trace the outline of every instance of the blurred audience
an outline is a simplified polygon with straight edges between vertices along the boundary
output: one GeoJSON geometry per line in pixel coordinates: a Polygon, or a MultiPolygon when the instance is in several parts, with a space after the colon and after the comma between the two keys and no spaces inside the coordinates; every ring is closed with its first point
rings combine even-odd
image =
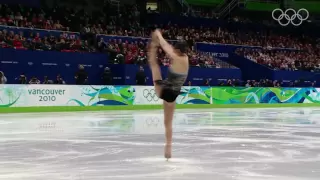
{"type": "Polygon", "coordinates": [[[225,80],[220,80],[219,86],[241,87],[248,87],[246,88],[255,87],[315,87],[316,83],[316,81],[297,80],[293,81],[286,81],[274,80],[274,81],[267,79],[253,80],[241,81],[237,79],[229,79],[225,80]]]}
{"type": "MultiPolygon", "coordinates": [[[[124,40],[124,42],[120,39],[110,39],[106,42],[101,38],[97,45],[100,52],[108,52],[110,56],[111,61],[115,64],[133,64],[142,65],[147,64],[147,58],[146,54],[147,48],[147,44],[146,39],[142,38],[136,38],[136,41],[129,42],[124,40]]],[[[235,68],[235,67],[205,52],[199,52],[189,49],[191,50],[187,53],[189,57],[190,62],[190,66],[205,68],[235,68]]],[[[161,48],[159,48],[157,58],[160,65],[165,66],[170,66],[170,61],[168,57],[161,48]]]]}
{"type": "MultiPolygon", "coordinates": [[[[72,39],[58,38],[58,42],[67,50],[79,49],[84,50],[91,48],[85,45],[89,42],[88,46],[93,44],[96,34],[142,37],[149,37],[151,30],[157,27],[163,29],[165,37],[175,41],[178,37],[182,37],[187,40],[191,48],[195,42],[201,42],[245,45],[256,46],[270,47],[293,48],[301,50],[307,50],[312,51],[315,47],[316,39],[309,37],[306,35],[294,36],[283,33],[281,34],[276,31],[272,31],[272,28],[261,31],[250,29],[243,30],[244,24],[253,22],[245,18],[237,17],[230,17],[229,22],[242,24],[239,26],[231,26],[210,28],[206,27],[182,27],[175,24],[171,24],[161,25],[159,24],[144,26],[140,24],[140,13],[137,6],[125,6],[121,8],[119,13],[105,4],[104,8],[108,7],[107,12],[100,11],[89,13],[79,9],[73,9],[62,7],[47,8],[41,9],[31,8],[27,8],[20,5],[14,6],[10,6],[4,4],[0,6],[0,25],[16,26],[21,27],[46,29],[51,30],[58,30],[78,32],[82,34],[82,41],[79,39],[72,39]]],[[[206,10],[202,10],[201,17],[212,17],[209,12],[203,13],[206,10]]],[[[16,38],[10,32],[12,41],[16,38]]],[[[16,45],[19,49],[20,45],[18,41],[16,45]]],[[[45,44],[43,39],[40,41],[45,44]]]]}
{"type": "MultiPolygon", "coordinates": [[[[170,40],[176,40],[179,38],[186,40],[190,48],[188,54],[191,66],[205,68],[236,68],[205,52],[199,52],[194,49],[195,42],[230,44],[253,46],[258,46],[261,48],[240,48],[236,50],[236,54],[244,57],[275,70],[284,70],[293,71],[300,70],[314,72],[320,71],[320,55],[319,46],[320,42],[315,38],[305,35],[295,36],[284,33],[273,31],[271,27],[265,31],[250,29],[243,31],[247,23],[251,23],[250,20],[239,17],[230,18],[228,23],[240,23],[242,26],[201,27],[184,27],[169,23],[164,25],[155,24],[146,26],[140,23],[140,13],[137,6],[123,6],[119,12],[105,4],[103,6],[103,11],[95,11],[91,13],[86,12],[80,9],[74,9],[62,7],[46,8],[41,9],[25,7],[21,5],[10,6],[3,3],[0,7],[0,46],[3,48],[12,48],[22,50],[55,51],[68,52],[97,52],[108,53],[112,64],[132,64],[143,65],[147,63],[147,42],[145,38],[149,38],[151,29],[158,28],[162,28],[164,37],[170,40]],[[110,39],[106,41],[98,34],[123,36],[140,37],[130,42],[126,40],[116,39],[110,39]],[[11,26],[29,28],[31,33],[26,33],[26,31],[12,31],[4,26],[11,26]],[[36,29],[43,29],[55,31],[55,33],[42,34],[38,33],[36,29]]],[[[258,81],[250,80],[243,84],[247,87],[255,87],[259,86],[278,87],[282,85],[282,81],[276,81],[264,80],[258,81]]],[[[75,77],[78,84],[85,84],[88,77],[83,66],[81,66],[75,77]]],[[[165,66],[170,66],[170,61],[162,49],[159,49],[157,58],[160,65],[165,66]]],[[[211,9],[201,9],[195,13],[197,17],[213,18],[217,18],[211,9]]],[[[48,84],[51,82],[57,84],[66,84],[59,74],[54,82],[44,78],[43,84],[48,84]]],[[[242,83],[237,80],[228,80],[225,82],[221,82],[221,85],[230,86],[238,86],[242,83]]],[[[23,73],[18,79],[21,84],[28,83],[27,78],[23,73]]],[[[41,82],[35,76],[28,82],[31,84],[38,84],[41,82]]],[[[6,79],[2,71],[0,74],[0,84],[6,83],[6,79]]],[[[187,16],[192,12],[183,12],[182,16],[187,16]]],[[[109,85],[108,78],[103,79],[104,83],[109,85]]],[[[296,86],[299,82],[294,82],[291,86],[296,86]]],[[[158,11],[152,11],[152,13],[158,13],[158,11]]]]}
{"type": "Polygon", "coordinates": [[[319,50],[311,52],[305,51],[288,50],[270,49],[254,49],[244,48],[240,48],[236,50],[237,54],[253,61],[260,64],[267,66],[272,69],[277,70],[283,70],[294,71],[298,70],[314,72],[318,72],[320,69],[320,55],[319,50]]]}
{"type": "Polygon", "coordinates": [[[0,46],[3,48],[12,48],[22,50],[27,50],[50,51],[73,52],[94,52],[95,48],[89,45],[87,41],[83,41],[79,38],[77,38],[67,35],[67,33],[61,33],[59,37],[52,36],[45,36],[41,37],[39,33],[33,34],[24,35],[23,31],[20,31],[19,34],[15,34],[13,30],[9,32],[5,29],[0,32],[0,46]]]}

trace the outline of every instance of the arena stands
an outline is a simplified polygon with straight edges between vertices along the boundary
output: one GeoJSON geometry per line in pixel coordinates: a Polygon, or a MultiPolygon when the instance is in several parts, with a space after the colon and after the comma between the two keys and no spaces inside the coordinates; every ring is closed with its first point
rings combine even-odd
{"type": "MultiPolygon", "coordinates": [[[[121,6],[120,10],[115,8],[106,2],[98,11],[89,12],[82,10],[59,6],[36,8],[32,8],[20,5],[1,5],[0,10],[0,40],[3,48],[12,48],[20,50],[54,51],[69,52],[86,52],[107,53],[109,57],[109,63],[116,64],[132,64],[141,65],[146,64],[146,46],[151,30],[157,27],[162,29],[166,38],[173,41],[182,37],[187,41],[190,47],[189,57],[191,66],[205,68],[232,68],[239,67],[243,71],[241,64],[232,61],[232,59],[250,60],[267,68],[265,72],[270,70],[305,71],[313,72],[318,71],[319,52],[316,39],[313,33],[301,34],[301,28],[297,28],[291,31],[287,28],[277,27],[264,22],[260,23],[250,20],[246,17],[236,16],[226,19],[208,19],[208,13],[213,13],[209,16],[218,14],[214,12],[205,12],[202,8],[200,13],[203,18],[182,16],[178,17],[171,15],[159,13],[154,13],[142,18],[139,6],[121,6]],[[209,44],[208,48],[201,48],[200,43],[209,44]],[[218,47],[217,44],[224,45],[218,47]]],[[[160,49],[158,57],[160,65],[168,66],[170,62],[160,49]]],[[[210,5],[221,9],[229,2],[217,0],[210,5]]],[[[195,2],[187,1],[195,6],[208,5],[199,1],[195,2]]],[[[261,75],[260,79],[268,78],[273,79],[271,75],[267,77],[261,75]]],[[[249,78],[246,74],[244,79],[252,79],[253,75],[249,78]]],[[[251,67],[259,67],[257,64],[251,67]]]]}
{"type": "Polygon", "coordinates": [[[269,67],[275,70],[280,70],[297,71],[297,70],[314,72],[319,71],[320,67],[320,56],[318,51],[307,52],[305,51],[288,50],[274,49],[237,49],[236,53],[249,59],[255,62],[269,67]]]}
{"type": "Polygon", "coordinates": [[[17,28],[9,26],[0,26],[1,31],[0,32],[0,39],[2,48],[11,48],[23,50],[53,51],[70,52],[94,52],[95,48],[89,45],[87,40],[81,40],[79,36],[73,35],[74,34],[69,32],[49,31],[44,31],[40,29],[35,29],[17,28]]]}
{"type": "MultiPolygon", "coordinates": [[[[136,7],[130,8],[125,7],[122,12],[121,17],[111,18],[111,21],[106,22],[100,20],[93,15],[91,16],[85,13],[75,12],[73,10],[66,8],[56,8],[47,10],[45,13],[38,9],[32,8],[28,9],[21,6],[17,7],[2,6],[1,11],[3,15],[2,16],[1,24],[4,25],[33,28],[47,29],[52,30],[61,30],[79,32],[79,31],[83,34],[100,34],[126,36],[143,37],[149,37],[150,33],[150,26],[146,27],[139,24],[138,13],[136,7]],[[79,19],[87,19],[80,22],[76,28],[74,23],[81,21],[70,18],[77,15],[79,19]]],[[[252,29],[254,25],[248,24],[250,32],[244,27],[238,26],[238,18],[234,18],[234,22],[230,22],[226,25],[222,25],[218,27],[184,27],[172,24],[161,25],[152,24],[157,27],[163,28],[167,34],[167,38],[174,40],[179,36],[186,37],[190,42],[190,46],[194,41],[199,42],[203,42],[246,45],[259,46],[266,46],[286,48],[296,48],[301,49],[312,40],[307,37],[303,37],[305,42],[301,45],[301,37],[272,33],[271,35],[272,30],[263,31],[263,27],[252,29]]],[[[100,19],[109,20],[109,18],[102,16],[100,19]]],[[[218,22],[212,21],[212,23],[220,23],[218,22]]],[[[245,22],[239,22],[242,24],[245,22]]]]}
{"type": "MultiPolygon", "coordinates": [[[[80,40],[79,33],[74,33],[74,35],[70,35],[70,32],[60,32],[56,30],[69,30],[69,26],[61,25],[60,20],[52,20],[58,18],[57,14],[61,11],[66,10],[67,14],[75,14],[75,12],[64,9],[56,9],[48,12],[48,18],[45,17],[44,13],[34,14],[31,13],[36,10],[25,8],[20,5],[17,7],[6,6],[3,6],[2,11],[10,15],[2,21],[2,25],[10,25],[8,26],[2,26],[4,39],[3,43],[3,47],[12,47],[18,49],[45,50],[55,50],[65,52],[94,52],[96,49],[89,45],[87,40],[84,41],[80,40]],[[48,34],[40,33],[32,29],[33,32],[29,32],[27,28],[41,28],[49,30],[48,34]],[[13,28],[12,26],[26,27],[23,32],[17,28],[13,28]],[[6,35],[10,29],[9,36],[6,35]],[[22,15],[19,11],[25,12],[22,15]],[[15,31],[18,35],[14,36],[15,31]]],[[[150,33],[150,29],[147,33],[137,32],[133,29],[120,31],[114,31],[112,24],[107,25],[105,30],[100,24],[89,26],[83,27],[83,31],[81,31],[82,37],[90,36],[90,34],[113,34],[121,36],[143,36],[148,37],[150,33]],[[110,25],[111,31],[108,31],[108,26],[110,25]]],[[[192,65],[206,67],[225,67],[223,68],[233,67],[217,59],[216,62],[207,57],[203,60],[204,56],[200,57],[197,52],[190,52],[190,58],[192,55],[192,65]],[[198,61],[203,61],[203,62],[198,63],[198,61]]],[[[133,55],[133,59],[137,59],[138,55],[137,52],[146,51],[145,47],[146,43],[140,43],[139,47],[132,44],[129,52],[126,47],[122,48],[121,53],[128,59],[133,55]]],[[[113,43],[117,41],[110,41],[107,43],[99,41],[97,47],[101,52],[106,46],[118,51],[122,44],[113,43]]],[[[173,28],[165,29],[169,39],[175,39],[179,28],[173,28]]],[[[122,19],[116,19],[120,21],[130,21],[134,19],[127,19],[125,15],[122,19]]],[[[133,12],[137,10],[135,8],[131,9],[126,8],[124,12],[133,12]]],[[[191,48],[193,45],[193,39],[188,40],[191,48]]],[[[136,64],[136,62],[128,60],[126,63],[131,64],[136,64]]],[[[168,61],[164,58],[159,61],[168,61]]],[[[143,64],[147,63],[144,59],[143,64]]],[[[127,15],[131,16],[133,13],[127,15]]],[[[187,30],[186,28],[184,34],[187,30]]]]}

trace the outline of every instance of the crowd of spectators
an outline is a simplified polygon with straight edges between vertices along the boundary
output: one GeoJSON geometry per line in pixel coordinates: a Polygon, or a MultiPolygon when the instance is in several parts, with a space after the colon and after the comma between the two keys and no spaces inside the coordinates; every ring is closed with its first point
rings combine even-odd
{"type": "MultiPolygon", "coordinates": [[[[120,13],[105,5],[110,11],[100,11],[89,14],[83,10],[76,10],[68,8],[56,7],[52,9],[48,8],[39,9],[35,8],[27,8],[20,5],[14,6],[10,6],[3,4],[0,7],[0,25],[4,25],[31,28],[37,28],[51,30],[76,31],[80,32],[80,36],[71,37],[64,33],[57,37],[52,35],[48,36],[41,36],[37,33],[24,34],[24,32],[15,33],[11,31],[4,30],[0,31],[0,42],[2,47],[9,48],[39,50],[54,50],[68,52],[88,52],[105,51],[113,55],[111,59],[116,63],[137,64],[146,64],[146,41],[132,42],[122,42],[118,40],[111,40],[107,42],[95,39],[97,34],[142,37],[149,37],[152,28],[143,26],[139,22],[140,13],[137,6],[124,6],[120,13]]],[[[256,50],[242,49],[237,50],[237,54],[242,55],[258,63],[268,66],[273,69],[292,70],[300,70],[315,71],[319,69],[319,51],[315,40],[307,36],[299,36],[283,35],[270,31],[266,32],[246,31],[240,31],[236,29],[229,29],[225,27],[208,28],[202,27],[182,27],[172,24],[165,25],[156,25],[153,27],[158,27],[163,29],[164,35],[167,39],[175,40],[179,37],[183,37],[188,43],[190,47],[189,57],[191,66],[206,67],[213,67],[217,68],[221,67],[221,61],[201,53],[194,51],[193,47],[195,42],[200,42],[259,46],[267,48],[279,47],[280,48],[293,48],[300,51],[277,51],[265,49],[256,50]]],[[[168,66],[170,61],[161,50],[159,50],[158,58],[161,65],[168,66]]],[[[232,21],[237,23],[240,18],[233,18],[232,21]]],[[[247,23],[242,21],[238,23],[247,23]]]]}
{"type": "Polygon", "coordinates": [[[276,81],[278,80],[273,81],[268,79],[261,79],[260,81],[254,80],[248,80],[244,82],[237,79],[227,79],[229,80],[224,80],[220,81],[219,85],[222,86],[239,87],[239,86],[252,87],[280,87],[283,83],[280,81],[276,81]]]}
{"type": "Polygon", "coordinates": [[[299,70],[303,71],[316,72],[320,71],[320,56],[319,51],[314,51],[310,52],[306,51],[288,50],[270,49],[256,49],[244,48],[240,48],[235,51],[238,55],[246,57],[246,58],[275,70],[281,70],[294,71],[299,70]]]}
{"type": "MultiPolygon", "coordinates": [[[[233,44],[251,46],[261,46],[261,48],[240,48],[236,50],[236,54],[244,57],[275,70],[284,70],[293,71],[300,70],[314,72],[320,71],[320,53],[318,43],[315,38],[304,35],[300,36],[286,34],[271,30],[261,31],[257,31],[248,29],[244,31],[236,28],[222,27],[183,27],[175,24],[171,24],[146,26],[140,23],[140,13],[137,6],[124,6],[120,13],[111,7],[103,6],[103,11],[88,13],[83,10],[79,10],[61,7],[38,9],[40,8],[27,8],[20,5],[12,6],[0,4],[0,25],[34,29],[43,29],[57,31],[70,31],[58,34],[42,35],[36,31],[32,31],[29,34],[24,31],[11,31],[5,28],[0,28],[0,46],[3,48],[12,48],[24,50],[56,51],[69,52],[102,52],[109,53],[111,62],[115,64],[133,64],[142,65],[147,63],[147,42],[145,38],[149,38],[151,29],[157,28],[161,28],[166,39],[175,40],[179,37],[186,40],[190,48],[188,54],[191,66],[206,68],[234,68],[234,67],[206,53],[195,51],[194,46],[195,42],[233,44]],[[118,39],[110,39],[106,41],[102,38],[96,39],[98,34],[123,36],[140,37],[135,41],[129,41],[118,39]],[[79,36],[70,36],[70,32],[76,32],[79,36]]],[[[221,81],[220,86],[272,87],[289,86],[293,87],[302,85],[299,81],[289,82],[275,81],[264,79],[259,81],[251,80],[244,82],[235,79],[231,80],[221,81]]],[[[36,77],[31,77],[29,81],[23,73],[17,80],[22,84],[64,84],[66,83],[59,74],[54,81],[45,76],[40,80],[36,77]]],[[[169,66],[170,62],[163,50],[159,48],[157,57],[160,65],[165,66],[169,66]]],[[[253,23],[250,20],[239,17],[229,18],[230,24],[235,23],[240,28],[237,23],[244,24],[253,23]]],[[[202,11],[195,15],[207,18],[216,18],[215,14],[209,10],[206,12],[202,11]]],[[[7,80],[4,73],[0,71],[0,84],[5,84],[7,80]]],[[[204,85],[210,85],[210,81],[206,80],[204,85]]],[[[316,82],[310,82],[310,86],[314,86],[316,82]]],[[[192,86],[192,81],[187,83],[192,86]]],[[[187,16],[187,12],[182,15],[187,16]]]]}
{"type": "MultiPolygon", "coordinates": [[[[25,7],[21,5],[14,5],[0,4],[0,25],[16,26],[18,27],[33,28],[51,30],[55,30],[79,32],[97,34],[106,34],[136,36],[144,36],[138,29],[140,27],[139,22],[139,13],[136,6],[125,6],[120,15],[116,12],[110,14],[111,11],[96,11],[89,14],[85,10],[73,9],[65,7],[57,6],[53,8],[44,7],[42,8],[35,8],[25,7]]],[[[107,9],[112,11],[112,8],[107,9]]]]}
{"type": "MultiPolygon", "coordinates": [[[[45,12],[41,9],[33,8],[28,8],[21,5],[13,5],[9,6],[6,4],[0,4],[0,24],[3,25],[14,26],[30,28],[48,29],[57,30],[66,30],[66,31],[70,30],[69,27],[66,27],[62,25],[58,19],[55,19],[50,15],[47,16],[45,12]]],[[[51,14],[55,17],[57,17],[56,15],[60,12],[58,12],[51,14]]],[[[52,11],[55,12],[55,10],[52,11]]]]}
{"type": "MultiPolygon", "coordinates": [[[[110,39],[106,42],[102,37],[97,46],[99,51],[104,52],[110,52],[110,58],[113,62],[113,64],[133,64],[142,65],[147,63],[147,54],[146,56],[147,48],[147,42],[143,39],[138,39],[132,42],[124,41],[120,39],[110,39]]],[[[208,68],[236,68],[214,57],[203,52],[198,52],[193,50],[189,50],[188,54],[191,66],[197,67],[208,68]]],[[[157,57],[160,65],[165,66],[169,66],[170,62],[169,58],[164,52],[161,48],[159,48],[157,57]]]]}
{"type": "Polygon", "coordinates": [[[14,33],[14,31],[9,31],[5,29],[0,31],[0,44],[2,48],[12,48],[24,50],[31,50],[50,51],[73,52],[94,52],[95,48],[89,45],[88,41],[83,41],[79,38],[74,38],[70,37],[67,33],[61,33],[60,36],[56,37],[52,35],[48,36],[43,36],[41,37],[39,33],[35,33],[25,34],[22,30],[17,34],[14,33]]]}
{"type": "MultiPolygon", "coordinates": [[[[136,6],[127,6],[122,10],[120,14],[114,14],[98,12],[90,14],[90,15],[82,10],[77,11],[69,8],[56,7],[53,9],[46,8],[46,9],[25,8],[21,6],[13,6],[1,5],[0,8],[2,15],[0,24],[13,26],[35,28],[71,31],[81,32],[83,34],[100,34],[126,36],[143,37],[149,37],[151,29],[150,26],[143,27],[139,22],[139,18],[140,14],[136,6]]],[[[163,28],[168,39],[175,40],[181,36],[186,39],[191,46],[195,42],[204,42],[245,45],[288,48],[303,49],[310,49],[310,42],[315,41],[312,38],[305,36],[300,37],[288,35],[281,35],[271,31],[258,32],[252,31],[239,31],[233,27],[232,29],[220,27],[213,28],[197,27],[185,27],[183,28],[173,24],[169,24],[165,25],[155,25],[153,26],[163,28]]],[[[235,22],[239,21],[238,17],[231,20],[235,22]]],[[[239,23],[247,23],[242,21],[239,23]]]]}
{"type": "MultiPolygon", "coordinates": [[[[136,7],[127,8],[122,12],[127,12],[119,17],[112,15],[110,19],[103,16],[98,20],[99,24],[91,24],[93,18],[84,12],[76,12],[70,9],[61,9],[57,7],[46,12],[42,9],[26,8],[20,5],[16,6],[0,5],[1,19],[0,24],[3,25],[51,30],[56,30],[69,31],[71,28],[67,25],[73,24],[69,21],[76,21],[70,17],[77,15],[81,15],[85,17],[80,28],[81,38],[76,36],[70,36],[66,33],[61,33],[59,37],[53,36],[42,36],[38,33],[25,34],[22,30],[17,34],[11,31],[4,29],[0,32],[0,42],[3,48],[27,49],[32,50],[52,50],[66,52],[85,52],[106,51],[114,55],[113,63],[140,64],[147,64],[146,53],[146,41],[130,43],[126,42],[122,43],[121,40],[112,40],[105,42],[101,39],[96,45],[91,42],[96,42],[89,37],[95,37],[96,34],[103,34],[125,36],[149,37],[150,33],[150,29],[140,27],[138,20],[139,13],[136,7]],[[112,21],[103,26],[105,18],[112,21]],[[60,23],[59,17],[62,18],[61,13],[65,15],[60,23]],[[124,29],[125,26],[130,27],[129,30],[124,29]]],[[[214,61],[213,57],[206,56],[192,50],[194,40],[185,35],[185,38],[191,48],[189,53],[191,66],[220,68],[222,66],[217,61],[221,62],[223,67],[227,68],[231,66],[219,60],[214,61]]],[[[178,26],[164,30],[166,37],[173,40],[178,34],[178,26]]],[[[165,66],[169,66],[169,58],[159,49],[158,59],[160,64],[165,66]]],[[[183,33],[193,33],[192,31],[188,32],[186,28],[183,33]]],[[[76,30],[76,28],[70,30],[76,30]]]]}
{"type": "Polygon", "coordinates": [[[316,81],[297,80],[293,81],[285,81],[285,82],[280,80],[260,79],[262,80],[248,80],[244,82],[237,79],[227,79],[229,80],[224,80],[220,81],[219,85],[221,86],[238,87],[244,86],[245,87],[315,87],[316,85],[316,81]]]}

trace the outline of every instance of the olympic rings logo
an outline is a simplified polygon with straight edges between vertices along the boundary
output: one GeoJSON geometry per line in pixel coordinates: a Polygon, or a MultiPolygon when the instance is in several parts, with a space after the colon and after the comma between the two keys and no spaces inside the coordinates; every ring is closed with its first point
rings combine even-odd
{"type": "Polygon", "coordinates": [[[151,117],[150,117],[146,119],[146,124],[148,127],[152,127],[150,126],[155,127],[157,127],[162,124],[160,124],[160,119],[157,117],[153,117],[155,116],[151,117]]]}
{"type": "Polygon", "coordinates": [[[287,9],[284,13],[282,9],[277,8],[272,11],[272,18],[277,21],[282,26],[286,26],[290,24],[290,23],[295,26],[299,26],[300,25],[306,20],[309,18],[309,12],[305,9],[304,8],[300,9],[297,12],[293,9],[291,8],[287,9]],[[280,12],[281,14],[277,17],[275,17],[275,14],[276,12],[280,12]],[[285,23],[281,22],[284,18],[287,22],[285,23]],[[288,13],[289,12],[291,12],[294,13],[290,16],[288,13]],[[306,15],[304,18],[303,15],[303,11],[306,15]],[[298,23],[294,21],[297,20],[298,20],[298,23]]]}
{"type": "Polygon", "coordinates": [[[148,90],[149,89],[144,89],[143,91],[143,95],[149,102],[154,101],[155,101],[155,102],[159,100],[158,96],[157,96],[155,91],[154,89],[148,90]]]}

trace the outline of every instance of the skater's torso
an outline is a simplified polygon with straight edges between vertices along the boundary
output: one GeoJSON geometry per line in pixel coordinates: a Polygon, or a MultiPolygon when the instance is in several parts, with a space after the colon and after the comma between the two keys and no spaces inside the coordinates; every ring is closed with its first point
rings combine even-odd
{"type": "Polygon", "coordinates": [[[171,64],[171,66],[168,70],[167,78],[166,80],[170,85],[173,91],[180,91],[182,86],[183,86],[187,78],[188,74],[189,67],[188,58],[187,56],[183,56],[179,59],[173,60],[171,64]]]}
{"type": "Polygon", "coordinates": [[[166,81],[168,81],[168,82],[170,85],[172,89],[172,90],[176,91],[180,91],[182,86],[183,86],[187,77],[187,74],[182,74],[174,72],[173,72],[171,68],[169,68],[166,81]]]}

